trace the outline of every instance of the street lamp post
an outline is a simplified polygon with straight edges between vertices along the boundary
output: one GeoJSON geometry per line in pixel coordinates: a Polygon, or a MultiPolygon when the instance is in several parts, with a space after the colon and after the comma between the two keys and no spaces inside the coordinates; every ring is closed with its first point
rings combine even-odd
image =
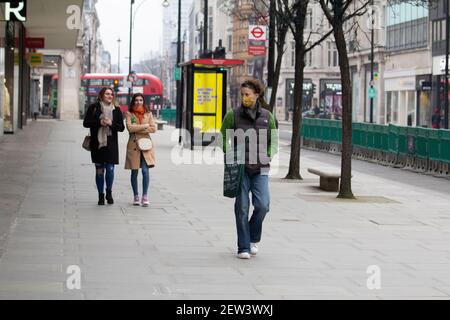
{"type": "Polygon", "coordinates": [[[118,43],[118,68],[117,66],[118,70],[118,73],[120,73],[120,44],[122,40],[121,41],[120,36],[117,41],[118,43]]]}
{"type": "Polygon", "coordinates": [[[446,2],[446,35],[445,40],[446,38],[445,59],[445,68],[444,81],[445,79],[444,88],[444,128],[447,129],[449,128],[449,101],[448,97],[449,91],[448,77],[449,61],[448,54],[449,56],[449,45],[450,27],[449,25],[450,21],[449,14],[450,16],[449,10],[450,12],[450,1],[448,0],[446,2]]]}
{"type": "MultiPolygon", "coordinates": [[[[177,77],[176,82],[176,128],[181,128],[181,116],[182,112],[181,107],[181,79],[177,77]]],[[[179,65],[181,61],[181,0],[178,0],[178,17],[177,40],[177,53],[176,68],[179,68],[179,65]]],[[[168,0],[166,0],[162,3],[163,7],[168,7],[170,4],[168,0]]],[[[181,76],[181,72],[177,73],[181,76]]]]}
{"type": "Polygon", "coordinates": [[[204,0],[204,15],[203,34],[203,51],[205,55],[208,47],[208,0],[204,0]]]}
{"type": "Polygon", "coordinates": [[[269,15],[269,40],[268,63],[268,75],[267,82],[268,88],[272,89],[273,85],[274,71],[274,58],[275,36],[275,0],[270,0],[269,15]]]}
{"type": "Polygon", "coordinates": [[[88,51],[89,49],[88,58],[88,73],[91,73],[91,42],[92,42],[91,38],[89,38],[88,45],[88,51]]]}
{"type": "MultiPolygon", "coordinates": [[[[130,7],[130,28],[129,50],[129,71],[128,73],[130,74],[132,70],[131,71],[132,57],[132,17],[134,0],[131,0],[130,7]]],[[[130,85],[129,90],[129,97],[131,103],[131,98],[132,88],[130,85]]]]}
{"type": "Polygon", "coordinates": [[[130,9],[130,28],[129,33],[130,31],[129,50],[129,72],[131,72],[132,54],[132,16],[134,0],[131,0],[130,9]]]}
{"type": "MultiPolygon", "coordinates": [[[[370,65],[371,73],[370,80],[371,78],[370,84],[370,88],[372,93],[373,92],[374,72],[374,17],[374,1],[372,0],[371,3],[371,10],[372,14],[371,21],[371,58],[370,65]]],[[[371,94],[371,96],[369,96],[370,102],[370,123],[373,123],[373,102],[374,98],[371,94]]]]}

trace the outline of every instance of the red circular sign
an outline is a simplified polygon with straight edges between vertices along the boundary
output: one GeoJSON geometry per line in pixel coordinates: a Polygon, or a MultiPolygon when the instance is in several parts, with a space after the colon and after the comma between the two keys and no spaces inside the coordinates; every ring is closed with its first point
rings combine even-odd
{"type": "Polygon", "coordinates": [[[256,27],[251,30],[251,34],[256,38],[259,38],[263,36],[264,34],[264,33],[263,29],[259,27],[256,27]]]}

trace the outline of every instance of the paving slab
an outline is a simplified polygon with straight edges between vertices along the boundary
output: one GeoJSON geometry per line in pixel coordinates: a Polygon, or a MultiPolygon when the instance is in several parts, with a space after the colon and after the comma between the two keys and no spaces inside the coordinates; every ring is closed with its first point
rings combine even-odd
{"type": "MultiPolygon", "coordinates": [[[[222,197],[223,164],[176,164],[172,151],[177,147],[169,140],[174,128],[169,126],[155,134],[157,166],[150,171],[150,208],[133,207],[129,171],[123,169],[127,133],[119,134],[120,164],[116,167],[113,193],[116,204],[98,207],[96,203],[95,172],[88,153],[80,147],[85,132],[80,121],[36,121],[15,135],[5,136],[0,143],[0,289],[0,299],[149,299],[153,300],[192,299],[218,300],[233,299],[281,300],[316,299],[450,299],[450,221],[448,188],[450,181],[355,160],[353,164],[353,188],[357,201],[336,199],[336,194],[319,190],[317,177],[307,172],[305,168],[323,166],[339,168],[339,156],[302,149],[301,166],[302,181],[283,180],[289,160],[289,150],[283,147],[274,161],[273,174],[270,178],[271,209],[266,218],[259,254],[250,260],[235,259],[236,235],[232,199],[222,197]],[[81,289],[68,290],[66,281],[73,274],[67,273],[69,265],[79,267],[81,289]],[[381,289],[372,290],[366,285],[372,274],[366,270],[374,266],[379,268],[381,289]],[[23,156],[24,143],[30,152],[23,156]]],[[[187,158],[196,159],[203,153],[197,148],[193,151],[183,150],[187,158]]]]}

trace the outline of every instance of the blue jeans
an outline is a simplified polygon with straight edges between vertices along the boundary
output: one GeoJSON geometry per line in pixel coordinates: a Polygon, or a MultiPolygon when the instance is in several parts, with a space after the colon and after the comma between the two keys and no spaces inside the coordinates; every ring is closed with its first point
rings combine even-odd
{"type": "Polygon", "coordinates": [[[240,194],[236,197],[235,204],[235,212],[237,232],[238,253],[245,252],[250,253],[250,243],[258,243],[261,239],[263,221],[268,211],[269,211],[270,199],[268,184],[268,175],[264,175],[258,174],[251,177],[246,172],[244,175],[240,194]],[[254,207],[253,213],[249,221],[249,206],[250,208],[249,195],[250,190],[252,193],[252,203],[254,207]]]}
{"type": "Polygon", "coordinates": [[[96,170],[96,182],[97,188],[99,193],[104,193],[104,185],[106,179],[106,192],[111,192],[114,179],[114,164],[108,163],[97,163],[95,164],[96,170]],[[105,173],[105,168],[106,170],[106,176],[105,173]]]}
{"type": "MultiPolygon", "coordinates": [[[[150,179],[149,174],[149,169],[145,160],[141,152],[141,161],[140,163],[142,171],[143,179],[143,195],[147,195],[149,186],[150,179]]],[[[134,170],[131,170],[131,183],[133,191],[134,196],[138,196],[138,184],[137,180],[138,174],[138,169],[134,170]]]]}

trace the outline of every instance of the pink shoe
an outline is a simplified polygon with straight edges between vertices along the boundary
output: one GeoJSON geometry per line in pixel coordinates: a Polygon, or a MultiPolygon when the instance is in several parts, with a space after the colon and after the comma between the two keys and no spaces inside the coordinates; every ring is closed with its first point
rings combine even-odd
{"type": "Polygon", "coordinates": [[[148,207],[149,205],[149,201],[147,195],[143,195],[142,200],[142,206],[144,207],[148,207]]]}
{"type": "Polygon", "coordinates": [[[140,204],[140,200],[139,196],[134,196],[133,205],[135,206],[139,206],[140,204]]]}

